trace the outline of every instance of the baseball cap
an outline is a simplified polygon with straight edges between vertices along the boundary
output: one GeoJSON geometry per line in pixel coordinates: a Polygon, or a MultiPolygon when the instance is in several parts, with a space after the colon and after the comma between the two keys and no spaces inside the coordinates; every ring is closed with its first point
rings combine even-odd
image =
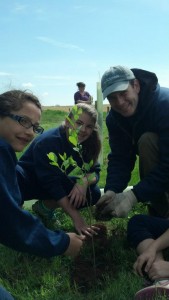
{"type": "Polygon", "coordinates": [[[110,67],[103,75],[101,81],[101,86],[104,100],[109,94],[110,94],[114,92],[122,91],[127,89],[129,84],[129,81],[133,79],[135,79],[134,73],[128,68],[123,66],[113,66],[115,67],[110,67]]]}

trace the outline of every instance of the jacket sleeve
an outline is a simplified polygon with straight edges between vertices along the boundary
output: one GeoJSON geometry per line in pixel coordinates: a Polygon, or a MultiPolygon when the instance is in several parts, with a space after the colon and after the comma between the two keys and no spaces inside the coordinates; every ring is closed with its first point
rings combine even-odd
{"type": "Polygon", "coordinates": [[[149,121],[151,125],[152,131],[153,132],[157,133],[159,139],[158,142],[159,157],[159,161],[156,167],[142,180],[138,184],[134,186],[134,192],[139,200],[143,202],[150,201],[152,202],[159,199],[165,192],[169,191],[169,90],[168,93],[168,100],[164,94],[161,101],[157,101],[155,107],[151,108],[151,112],[149,115],[149,121]]]}
{"type": "Polygon", "coordinates": [[[50,231],[41,223],[39,219],[35,217],[28,212],[21,209],[18,205],[20,197],[20,192],[17,183],[14,160],[13,160],[9,149],[1,147],[0,150],[1,157],[0,164],[0,195],[1,193],[0,202],[0,242],[5,245],[16,250],[43,257],[50,257],[60,255],[64,253],[68,247],[70,242],[69,236],[62,231],[50,231]]]}
{"type": "Polygon", "coordinates": [[[106,119],[106,123],[108,131],[109,137],[109,143],[111,151],[108,156],[108,164],[105,191],[111,190],[117,193],[122,192],[126,188],[131,177],[131,173],[133,169],[135,164],[136,156],[135,149],[132,144],[132,138],[118,126],[112,116],[109,114],[106,119]]]}

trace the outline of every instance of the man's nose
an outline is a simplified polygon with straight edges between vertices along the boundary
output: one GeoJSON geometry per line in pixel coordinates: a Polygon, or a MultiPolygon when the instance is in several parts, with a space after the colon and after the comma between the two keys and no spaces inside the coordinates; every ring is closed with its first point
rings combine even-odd
{"type": "Polygon", "coordinates": [[[82,125],[80,129],[81,132],[85,132],[86,128],[85,125],[82,125]]]}
{"type": "Polygon", "coordinates": [[[120,106],[123,105],[124,101],[124,97],[123,96],[119,94],[118,96],[117,94],[116,100],[116,104],[120,106]]]}

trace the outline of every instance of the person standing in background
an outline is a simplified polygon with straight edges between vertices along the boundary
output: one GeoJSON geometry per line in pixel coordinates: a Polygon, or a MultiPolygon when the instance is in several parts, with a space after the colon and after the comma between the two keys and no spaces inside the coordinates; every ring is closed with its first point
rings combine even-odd
{"type": "Polygon", "coordinates": [[[85,90],[85,85],[86,87],[85,83],[81,82],[79,82],[76,84],[78,88],[78,90],[74,95],[74,103],[76,104],[81,103],[92,104],[92,98],[90,94],[86,91],[85,90]]]}

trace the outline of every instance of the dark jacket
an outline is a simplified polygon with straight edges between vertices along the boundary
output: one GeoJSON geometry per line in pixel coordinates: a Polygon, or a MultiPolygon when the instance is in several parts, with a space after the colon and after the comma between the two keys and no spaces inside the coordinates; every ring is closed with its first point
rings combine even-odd
{"type": "Polygon", "coordinates": [[[133,190],[138,200],[143,202],[156,200],[169,189],[169,89],[160,87],[158,83],[158,80],[155,74],[150,72],[138,69],[131,69],[139,81],[140,85],[139,101],[136,113],[130,117],[124,117],[111,109],[106,119],[106,122],[109,134],[109,139],[111,151],[109,155],[107,182],[106,183],[105,190],[112,190],[116,192],[121,192],[126,188],[131,177],[131,173],[135,164],[137,152],[137,143],[142,134],[146,132],[152,132],[157,134],[159,138],[159,163],[155,169],[147,176],[137,184],[134,186],[133,190]]]}
{"type": "MultiPolygon", "coordinates": [[[[62,161],[59,155],[64,155],[65,152],[68,157],[72,156],[76,163],[81,168],[83,162],[78,152],[74,150],[72,144],[68,140],[63,126],[48,130],[41,135],[34,139],[34,140],[19,160],[17,165],[19,183],[20,187],[23,186],[22,190],[22,194],[24,194],[24,188],[25,181],[22,185],[21,179],[26,173],[27,180],[31,179],[31,182],[28,183],[28,188],[32,187],[31,189],[34,194],[32,197],[37,194],[38,199],[52,199],[59,200],[64,197],[68,195],[65,185],[71,185],[70,191],[74,187],[75,182],[71,183],[68,176],[75,167],[70,166],[66,169],[65,174],[57,167],[50,164],[49,157],[48,159],[47,154],[51,152],[55,153],[58,158],[58,163],[61,167],[62,161]],[[23,172],[22,176],[19,175],[23,172]]],[[[96,177],[98,182],[99,178],[100,166],[97,162],[97,164],[89,170],[89,174],[95,172],[96,177]]],[[[87,154],[84,153],[83,158],[85,162],[89,162],[87,159],[87,154]]],[[[23,196],[24,200],[28,199],[27,195],[23,196]]],[[[31,196],[28,198],[31,199],[31,196]]]]}
{"type": "Polygon", "coordinates": [[[70,240],[68,235],[62,231],[56,231],[56,232],[46,229],[39,219],[35,217],[28,212],[20,208],[21,200],[21,196],[17,181],[16,172],[15,168],[17,161],[15,153],[12,148],[7,142],[0,138],[0,243],[5,245],[16,250],[44,257],[50,257],[62,254],[65,252],[69,245],[70,240]]]}

